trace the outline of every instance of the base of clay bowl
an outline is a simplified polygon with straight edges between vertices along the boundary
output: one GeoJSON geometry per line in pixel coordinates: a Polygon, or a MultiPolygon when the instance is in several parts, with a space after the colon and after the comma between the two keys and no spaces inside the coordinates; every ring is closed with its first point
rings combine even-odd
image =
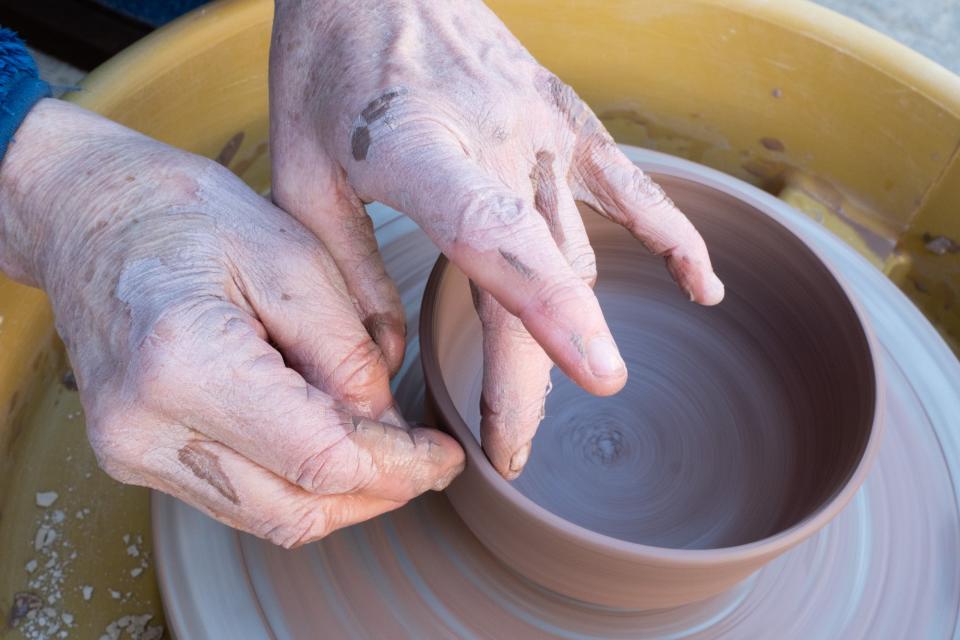
{"type": "Polygon", "coordinates": [[[586,210],[583,219],[598,258],[597,294],[630,371],[628,386],[613,398],[592,398],[555,370],[545,416],[523,475],[511,485],[494,471],[479,446],[482,337],[464,274],[441,257],[424,293],[420,332],[425,377],[434,417],[463,443],[469,460],[465,473],[447,490],[452,503],[475,535],[500,559],[536,583],[572,598],[609,607],[655,610],[701,600],[725,590],[823,527],[844,507],[860,485],[875,454],[881,420],[875,348],[862,316],[835,275],[800,239],[766,213],[721,190],[678,177],[656,176],[671,198],[690,217],[707,242],[717,272],[726,285],[726,300],[711,309],[692,304],[673,284],[660,258],[649,255],[625,230],[586,210]]]}

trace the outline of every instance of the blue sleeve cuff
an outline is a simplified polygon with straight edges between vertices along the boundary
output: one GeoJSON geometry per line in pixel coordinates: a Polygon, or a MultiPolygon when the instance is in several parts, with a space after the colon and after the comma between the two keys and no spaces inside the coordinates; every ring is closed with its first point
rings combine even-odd
{"type": "Polygon", "coordinates": [[[4,156],[8,147],[16,131],[34,104],[44,97],[49,97],[51,93],[49,85],[40,79],[37,68],[25,45],[13,31],[5,28],[0,28],[0,159],[4,156]]]}

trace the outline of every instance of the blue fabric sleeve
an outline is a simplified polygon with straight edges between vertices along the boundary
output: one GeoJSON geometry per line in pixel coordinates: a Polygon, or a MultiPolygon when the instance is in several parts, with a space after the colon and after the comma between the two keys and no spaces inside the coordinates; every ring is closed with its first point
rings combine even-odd
{"type": "Polygon", "coordinates": [[[34,104],[42,98],[49,97],[51,93],[49,85],[39,78],[36,65],[21,39],[12,30],[0,27],[0,160],[4,156],[14,134],[34,104]]]}

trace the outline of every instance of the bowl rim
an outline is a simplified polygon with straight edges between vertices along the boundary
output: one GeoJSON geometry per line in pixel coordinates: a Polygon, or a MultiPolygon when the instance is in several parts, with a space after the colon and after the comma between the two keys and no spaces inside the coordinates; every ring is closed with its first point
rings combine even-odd
{"type": "Polygon", "coordinates": [[[784,206],[789,206],[769,194],[733,177],[695,163],[656,152],[640,150],[655,160],[663,159],[663,164],[631,158],[655,180],[663,178],[689,181],[733,197],[756,210],[788,233],[820,264],[839,287],[851,307],[866,343],[874,394],[870,432],[857,463],[840,488],[809,514],[789,527],[761,539],[733,546],[702,549],[684,549],[661,547],[628,541],[594,531],[556,515],[523,494],[500,475],[489,462],[478,441],[456,408],[444,380],[432,329],[436,312],[437,292],[451,261],[441,253],[432,269],[423,293],[419,321],[419,336],[422,365],[427,392],[442,419],[466,451],[468,460],[480,474],[487,486],[503,501],[529,514],[547,528],[550,535],[572,538],[579,547],[674,566],[705,568],[726,564],[761,561],[791,548],[822,528],[841,512],[860,489],[876,458],[884,428],[885,393],[879,344],[865,312],[840,273],[779,214],[766,198],[772,198],[784,206]],[[760,197],[744,198],[752,192],[760,197]],[[690,171],[694,165],[701,173],[690,171]]]}

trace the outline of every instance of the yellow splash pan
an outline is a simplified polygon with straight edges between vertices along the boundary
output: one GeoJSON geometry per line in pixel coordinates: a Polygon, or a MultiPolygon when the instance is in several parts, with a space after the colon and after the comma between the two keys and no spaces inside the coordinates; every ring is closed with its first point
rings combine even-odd
{"type": "MultiPolygon", "coordinates": [[[[834,231],[879,267],[922,309],[956,352],[960,344],[960,79],[922,56],[857,23],[805,1],[715,0],[552,2],[545,0],[490,0],[491,6],[542,63],[576,88],[621,142],[660,150],[720,169],[776,194],[834,231]]],[[[153,616],[148,624],[162,623],[162,608],[151,556],[147,490],[118,485],[99,471],[85,438],[78,396],[64,381],[67,365],[44,294],[0,278],[0,615],[6,616],[25,590],[41,595],[71,637],[97,637],[124,615],[153,616]],[[58,495],[50,507],[37,506],[37,494],[52,491],[58,495]]],[[[270,185],[267,139],[267,57],[273,4],[268,0],[237,0],[212,3],[157,31],[93,72],[69,99],[158,139],[223,162],[260,192],[270,185]]],[[[20,631],[3,627],[0,639],[20,637],[20,631]]]]}

